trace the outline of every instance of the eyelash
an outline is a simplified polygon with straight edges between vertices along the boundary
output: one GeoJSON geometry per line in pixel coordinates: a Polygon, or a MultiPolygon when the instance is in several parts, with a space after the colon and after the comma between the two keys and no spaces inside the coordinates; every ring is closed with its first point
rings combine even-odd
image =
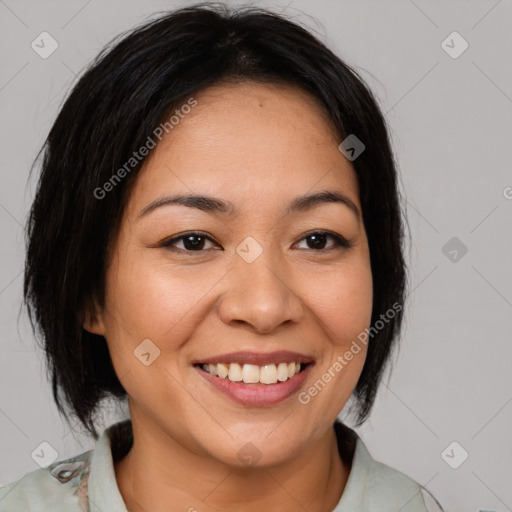
{"type": "MultiPolygon", "coordinates": [[[[335,242],[335,246],[327,249],[306,249],[314,252],[323,253],[338,249],[347,249],[352,247],[353,245],[340,235],[329,231],[321,230],[306,233],[299,241],[300,242],[314,235],[326,235],[335,242]]],[[[197,251],[178,248],[173,246],[173,244],[184,239],[195,236],[202,237],[214,243],[216,243],[213,239],[204,233],[200,232],[189,232],[180,236],[165,241],[160,244],[160,246],[183,253],[195,253],[206,252],[207,250],[202,249],[197,251]]]]}

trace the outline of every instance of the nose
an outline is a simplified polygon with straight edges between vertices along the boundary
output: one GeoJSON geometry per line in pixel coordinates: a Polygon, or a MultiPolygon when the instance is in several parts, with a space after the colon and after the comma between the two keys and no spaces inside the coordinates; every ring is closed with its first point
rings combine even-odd
{"type": "Polygon", "coordinates": [[[243,325],[260,334],[272,332],[282,324],[289,323],[300,323],[304,313],[304,305],[294,291],[294,282],[290,272],[285,271],[286,266],[271,258],[265,250],[253,263],[248,263],[236,255],[234,266],[226,278],[226,289],[219,299],[217,305],[218,315],[224,323],[231,326],[243,325]]]}

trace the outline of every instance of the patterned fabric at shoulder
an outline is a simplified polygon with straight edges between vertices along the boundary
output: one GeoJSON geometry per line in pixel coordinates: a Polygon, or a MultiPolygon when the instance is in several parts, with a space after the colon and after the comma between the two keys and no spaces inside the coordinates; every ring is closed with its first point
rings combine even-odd
{"type": "Polygon", "coordinates": [[[80,508],[85,512],[89,511],[87,486],[92,456],[93,452],[89,451],[77,456],[52,464],[47,468],[53,477],[63,484],[69,484],[74,489],[73,494],[77,496],[80,508]]]}
{"type": "Polygon", "coordinates": [[[92,457],[94,451],[90,450],[70,458],[58,461],[44,467],[28,472],[19,479],[0,488],[0,512],[7,512],[89,512],[87,484],[92,457]]]}

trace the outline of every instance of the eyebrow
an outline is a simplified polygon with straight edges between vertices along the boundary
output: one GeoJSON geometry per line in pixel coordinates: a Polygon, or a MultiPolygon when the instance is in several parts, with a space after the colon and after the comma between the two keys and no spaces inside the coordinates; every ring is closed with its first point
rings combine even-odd
{"type": "MultiPolygon", "coordinates": [[[[209,196],[192,194],[178,195],[166,196],[158,198],[142,209],[137,216],[137,218],[143,217],[158,208],[169,205],[180,205],[201,210],[208,213],[229,216],[237,215],[238,211],[233,203],[209,196]]],[[[338,203],[346,205],[355,215],[360,221],[360,211],[353,201],[341,192],[325,190],[320,192],[312,194],[299,196],[292,200],[285,212],[286,216],[293,213],[307,211],[322,204],[333,203],[338,203]]]]}

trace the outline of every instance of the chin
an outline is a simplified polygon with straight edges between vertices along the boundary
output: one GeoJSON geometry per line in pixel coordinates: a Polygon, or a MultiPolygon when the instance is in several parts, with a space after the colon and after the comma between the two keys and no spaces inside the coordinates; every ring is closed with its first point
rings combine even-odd
{"type": "Polygon", "coordinates": [[[271,435],[267,437],[266,434],[257,434],[258,427],[254,427],[255,435],[234,436],[233,442],[227,443],[222,446],[217,445],[209,452],[213,457],[229,466],[239,469],[262,469],[274,467],[284,463],[293,458],[295,452],[298,454],[305,448],[307,443],[306,439],[302,439],[290,438],[289,434],[271,435]]]}

